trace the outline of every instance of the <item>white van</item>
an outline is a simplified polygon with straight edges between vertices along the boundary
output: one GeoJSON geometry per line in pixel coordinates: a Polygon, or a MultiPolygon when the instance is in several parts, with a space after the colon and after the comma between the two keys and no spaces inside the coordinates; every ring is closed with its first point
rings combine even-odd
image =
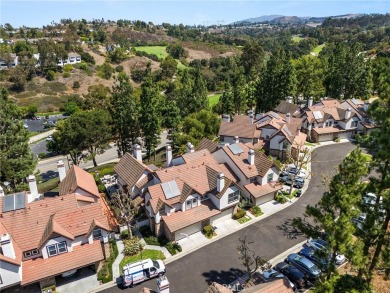
{"type": "Polygon", "coordinates": [[[123,274],[122,283],[125,288],[129,286],[133,287],[137,284],[152,278],[160,276],[165,274],[166,269],[164,263],[160,260],[155,260],[148,259],[132,263],[131,263],[123,267],[123,274]]]}

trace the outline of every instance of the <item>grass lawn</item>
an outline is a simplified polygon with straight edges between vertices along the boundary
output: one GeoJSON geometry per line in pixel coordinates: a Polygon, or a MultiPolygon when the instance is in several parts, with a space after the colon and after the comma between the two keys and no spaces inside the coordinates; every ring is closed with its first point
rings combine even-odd
{"type": "Polygon", "coordinates": [[[299,42],[304,39],[304,38],[297,36],[292,36],[292,41],[295,42],[299,42]]]}
{"type": "Polygon", "coordinates": [[[215,94],[208,96],[209,100],[209,103],[210,107],[211,107],[218,103],[220,98],[223,95],[221,94],[215,94]]]}
{"type": "Polygon", "coordinates": [[[37,184],[38,190],[41,194],[42,193],[53,190],[53,189],[57,189],[59,185],[60,181],[59,182],[59,177],[55,177],[57,178],[53,178],[41,183],[39,183],[37,184]]]}
{"type": "MultiPolygon", "coordinates": [[[[157,250],[143,250],[142,253],[142,259],[149,259],[156,260],[161,259],[159,260],[164,260],[165,258],[164,254],[161,251],[157,250]]],[[[131,256],[125,256],[122,261],[121,260],[119,267],[120,267],[120,271],[122,274],[122,268],[126,265],[130,263],[135,262],[141,260],[141,253],[138,253],[138,254],[131,256]]]]}
{"type": "Polygon", "coordinates": [[[241,224],[242,224],[251,220],[251,218],[250,217],[246,215],[247,216],[245,216],[241,218],[236,220],[241,224]]]}
{"type": "Polygon", "coordinates": [[[115,173],[114,169],[114,165],[115,167],[116,163],[106,163],[108,164],[103,164],[96,167],[90,168],[92,169],[88,169],[88,172],[93,175],[95,174],[95,171],[97,171],[99,172],[99,176],[101,177],[105,175],[111,175],[115,173]]]}
{"type": "Polygon", "coordinates": [[[325,44],[321,44],[323,45],[320,45],[314,48],[312,52],[316,54],[317,55],[320,53],[325,46],[325,44]]]}
{"type": "Polygon", "coordinates": [[[38,134],[40,133],[38,132],[34,131],[36,132],[29,132],[28,135],[29,138],[38,134]]]}
{"type": "Polygon", "coordinates": [[[139,51],[145,52],[148,54],[153,54],[157,56],[159,58],[164,58],[168,56],[168,54],[166,51],[166,46],[139,46],[134,48],[136,49],[134,50],[139,51]]]}

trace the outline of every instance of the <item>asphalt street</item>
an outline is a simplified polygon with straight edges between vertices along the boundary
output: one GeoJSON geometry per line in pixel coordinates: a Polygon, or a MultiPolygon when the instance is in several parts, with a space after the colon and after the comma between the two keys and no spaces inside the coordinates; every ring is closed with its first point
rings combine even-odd
{"type": "MultiPolygon", "coordinates": [[[[306,206],[317,203],[325,190],[322,180],[323,176],[328,176],[335,172],[335,168],[342,160],[355,146],[351,142],[320,147],[314,153],[312,159],[312,177],[308,189],[297,202],[281,211],[206,246],[187,255],[182,258],[167,265],[167,276],[170,283],[170,292],[175,293],[189,292],[194,293],[203,293],[212,282],[217,282],[221,284],[229,284],[241,273],[243,268],[238,258],[237,248],[239,239],[246,237],[248,241],[253,241],[252,248],[258,255],[270,259],[280,254],[295,245],[306,239],[290,225],[293,218],[303,216],[306,206]]],[[[127,293],[139,292],[144,286],[154,290],[157,288],[155,278],[133,288],[125,289],[127,293]]],[[[100,292],[108,293],[123,292],[121,288],[113,287],[100,292]]]]}

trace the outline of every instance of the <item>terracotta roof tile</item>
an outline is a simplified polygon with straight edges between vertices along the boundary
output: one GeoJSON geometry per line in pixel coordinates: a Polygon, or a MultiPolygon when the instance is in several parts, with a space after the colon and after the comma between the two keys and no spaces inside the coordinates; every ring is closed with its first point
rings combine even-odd
{"type": "Polygon", "coordinates": [[[251,183],[244,186],[244,188],[252,195],[256,198],[259,198],[270,193],[276,192],[277,191],[283,188],[283,185],[275,183],[265,184],[266,185],[261,185],[257,183],[251,183]]]}
{"type": "Polygon", "coordinates": [[[222,147],[225,152],[232,160],[235,164],[247,178],[249,178],[260,175],[258,176],[264,177],[268,170],[273,166],[273,162],[264,154],[256,150],[255,151],[255,160],[254,165],[249,165],[248,158],[248,153],[250,149],[248,146],[242,143],[239,143],[240,148],[244,151],[242,153],[235,155],[232,153],[228,146],[222,147]]]}
{"type": "MultiPolygon", "coordinates": [[[[16,244],[11,235],[10,234],[11,239],[11,243],[14,249],[15,254],[15,258],[7,257],[0,253],[0,261],[2,261],[16,265],[20,265],[22,260],[22,252],[18,245],[16,244]]],[[[0,235],[8,233],[9,235],[9,233],[3,224],[3,223],[0,222],[0,235]]]]}
{"type": "Polygon", "coordinates": [[[135,158],[130,154],[126,153],[115,166],[114,169],[117,174],[124,180],[126,184],[130,187],[134,186],[141,177],[144,172],[147,171],[151,172],[151,170],[144,164],[135,158]]]}
{"type": "Polygon", "coordinates": [[[162,218],[164,221],[170,232],[174,232],[189,226],[193,224],[209,218],[220,213],[220,209],[219,211],[210,200],[202,201],[200,205],[196,207],[186,211],[178,211],[174,213],[169,216],[163,216],[162,218]]]}
{"type": "Polygon", "coordinates": [[[22,267],[23,273],[22,285],[26,285],[50,276],[55,276],[70,270],[83,267],[104,259],[100,241],[95,241],[91,244],[86,244],[73,247],[73,251],[47,258],[47,259],[40,258],[24,261],[22,267]]]}
{"type": "Polygon", "coordinates": [[[97,197],[99,196],[99,192],[93,176],[84,170],[79,167],[75,165],[70,169],[69,169],[64,180],[60,183],[59,188],[59,194],[64,195],[75,192],[78,187],[89,193],[97,197]]]}
{"type": "Polygon", "coordinates": [[[76,197],[77,200],[79,201],[92,203],[96,201],[92,198],[88,196],[80,195],[77,194],[76,197]]]}
{"type": "Polygon", "coordinates": [[[238,136],[242,138],[256,138],[256,134],[258,134],[256,131],[256,125],[254,124],[250,124],[249,117],[245,115],[236,115],[233,120],[232,122],[222,122],[220,126],[219,132],[219,136],[232,136],[230,137],[238,136]]]}
{"type": "Polygon", "coordinates": [[[215,152],[218,148],[218,144],[217,143],[206,138],[203,138],[199,143],[195,150],[198,151],[204,149],[206,149],[211,153],[215,152]]]}
{"type": "Polygon", "coordinates": [[[48,222],[44,231],[42,235],[42,237],[38,245],[38,248],[41,248],[46,242],[46,241],[50,239],[53,234],[57,234],[62,236],[71,240],[74,240],[74,236],[61,226],[54,220],[53,221],[54,215],[51,215],[48,220],[48,222]]]}
{"type": "Polygon", "coordinates": [[[323,128],[321,127],[313,128],[313,131],[317,133],[318,134],[334,133],[343,132],[347,131],[338,126],[334,126],[332,127],[327,127],[323,128]]]}
{"type": "Polygon", "coordinates": [[[274,109],[276,111],[274,112],[285,114],[289,113],[292,115],[300,110],[300,106],[292,103],[288,103],[287,101],[281,101],[278,106],[274,109]]]}

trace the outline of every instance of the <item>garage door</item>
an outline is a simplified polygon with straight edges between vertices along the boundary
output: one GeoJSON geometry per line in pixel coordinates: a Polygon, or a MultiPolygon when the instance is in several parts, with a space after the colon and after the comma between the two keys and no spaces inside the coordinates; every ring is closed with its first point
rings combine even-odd
{"type": "Polygon", "coordinates": [[[266,195],[259,197],[261,198],[256,199],[256,205],[260,205],[267,202],[274,200],[274,193],[271,193],[266,195]]]}
{"type": "Polygon", "coordinates": [[[190,235],[198,232],[202,230],[201,222],[199,222],[197,223],[192,225],[185,228],[179,230],[175,232],[175,239],[176,241],[184,238],[190,235]]]}
{"type": "Polygon", "coordinates": [[[334,140],[333,139],[333,134],[328,134],[324,135],[320,135],[319,138],[319,142],[330,141],[334,140]]]}
{"type": "Polygon", "coordinates": [[[352,132],[345,132],[343,133],[339,133],[338,137],[341,138],[347,138],[347,139],[351,138],[352,134],[352,132]]]}
{"type": "Polygon", "coordinates": [[[232,218],[232,214],[233,210],[232,208],[225,210],[221,212],[221,213],[217,215],[212,217],[210,221],[211,225],[215,225],[224,221],[232,218]]]}

